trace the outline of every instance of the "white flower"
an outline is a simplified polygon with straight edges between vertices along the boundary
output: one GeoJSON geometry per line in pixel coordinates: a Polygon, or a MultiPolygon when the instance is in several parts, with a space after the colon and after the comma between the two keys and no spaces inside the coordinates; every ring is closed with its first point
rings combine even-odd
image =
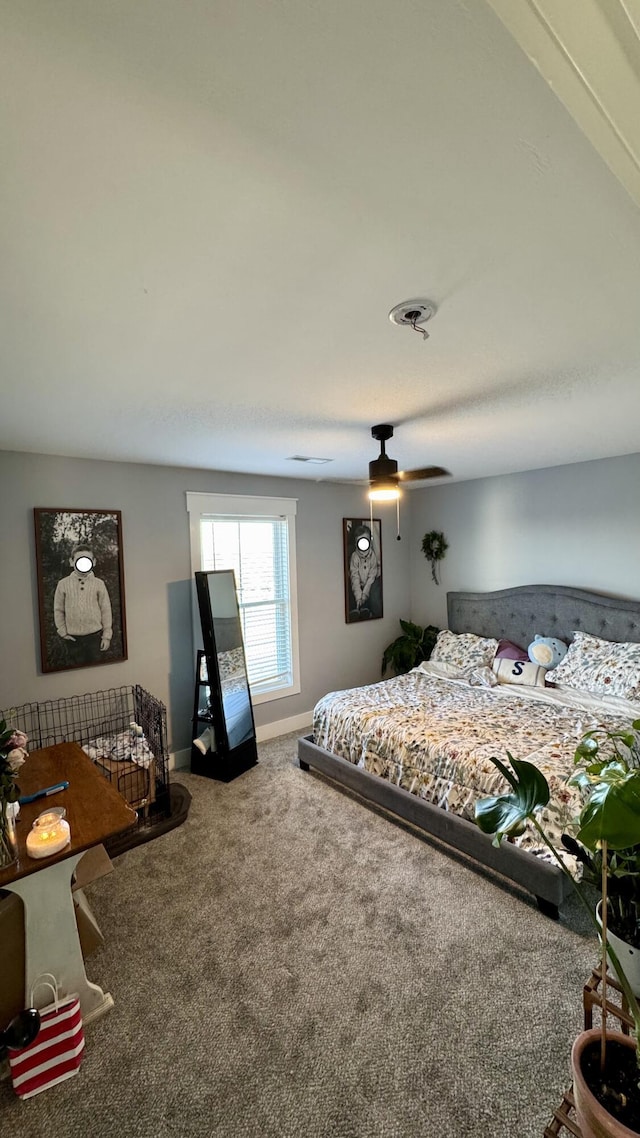
{"type": "Polygon", "coordinates": [[[6,759],[12,774],[16,775],[24,763],[27,756],[27,752],[24,747],[13,748],[7,755],[6,759]]]}

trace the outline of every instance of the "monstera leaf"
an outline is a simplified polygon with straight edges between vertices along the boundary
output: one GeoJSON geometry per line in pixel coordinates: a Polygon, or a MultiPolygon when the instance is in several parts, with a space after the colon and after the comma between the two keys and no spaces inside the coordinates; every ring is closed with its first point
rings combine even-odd
{"type": "Polygon", "coordinates": [[[516,836],[522,833],[528,820],[548,804],[550,796],[549,786],[543,774],[532,764],[523,760],[517,760],[507,751],[514,774],[499,760],[493,756],[491,760],[500,771],[513,789],[513,793],[483,798],[475,804],[475,819],[481,830],[486,833],[494,835],[493,846],[499,846],[505,836],[516,836]]]}
{"type": "Polygon", "coordinates": [[[628,770],[622,763],[610,762],[599,774],[599,782],[590,788],[589,799],[580,816],[580,828],[576,837],[588,848],[594,850],[605,840],[612,850],[640,845],[640,769],[628,770]]]}

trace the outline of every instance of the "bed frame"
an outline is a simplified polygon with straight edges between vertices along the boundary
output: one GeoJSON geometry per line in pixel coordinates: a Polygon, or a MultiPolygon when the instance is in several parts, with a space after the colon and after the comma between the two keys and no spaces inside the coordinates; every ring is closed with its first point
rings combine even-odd
{"type": "MultiPolygon", "coordinates": [[[[479,635],[509,639],[526,647],[538,632],[570,642],[575,629],[610,640],[640,642],[640,601],[626,600],[582,589],[548,585],[527,585],[486,593],[452,592],[447,594],[448,627],[455,632],[473,632],[479,635]]],[[[300,768],[308,771],[311,767],[393,814],[469,856],[534,894],[541,911],[557,920],[561,904],[572,888],[558,867],[540,859],[508,842],[495,849],[490,838],[473,823],[419,798],[407,791],[361,769],[316,745],[311,735],[297,741],[300,768]]]]}

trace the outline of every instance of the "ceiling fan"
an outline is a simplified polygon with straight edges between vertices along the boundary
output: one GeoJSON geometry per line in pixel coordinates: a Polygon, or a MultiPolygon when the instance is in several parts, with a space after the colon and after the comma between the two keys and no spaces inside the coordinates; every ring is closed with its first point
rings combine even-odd
{"type": "Polygon", "coordinates": [[[371,428],[372,437],[380,443],[381,449],[379,457],[369,463],[369,498],[373,501],[391,501],[400,497],[399,485],[403,483],[424,480],[441,476],[449,476],[450,472],[438,466],[430,466],[408,471],[399,471],[397,461],[387,456],[384,444],[394,435],[394,427],[389,424],[378,424],[371,428]]]}

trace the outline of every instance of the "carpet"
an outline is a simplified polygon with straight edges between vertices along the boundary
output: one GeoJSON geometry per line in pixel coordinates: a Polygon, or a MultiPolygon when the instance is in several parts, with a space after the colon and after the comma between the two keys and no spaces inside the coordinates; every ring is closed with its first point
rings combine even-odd
{"type": "Polygon", "coordinates": [[[86,891],[107,943],[87,963],[88,976],[113,994],[116,1008],[86,1029],[86,1057],[79,1075],[27,1102],[18,1102],[6,1081],[0,1087],[4,1130],[29,1138],[47,1133],[70,1138],[465,1138],[478,1135],[540,1138],[568,1083],[570,1045],[582,1022],[582,986],[598,953],[595,940],[577,906],[568,905],[559,923],[543,917],[530,898],[340,789],[296,765],[296,734],[259,745],[259,764],[228,785],[178,771],[193,800],[185,824],[116,858],[114,871],[86,891]]]}

